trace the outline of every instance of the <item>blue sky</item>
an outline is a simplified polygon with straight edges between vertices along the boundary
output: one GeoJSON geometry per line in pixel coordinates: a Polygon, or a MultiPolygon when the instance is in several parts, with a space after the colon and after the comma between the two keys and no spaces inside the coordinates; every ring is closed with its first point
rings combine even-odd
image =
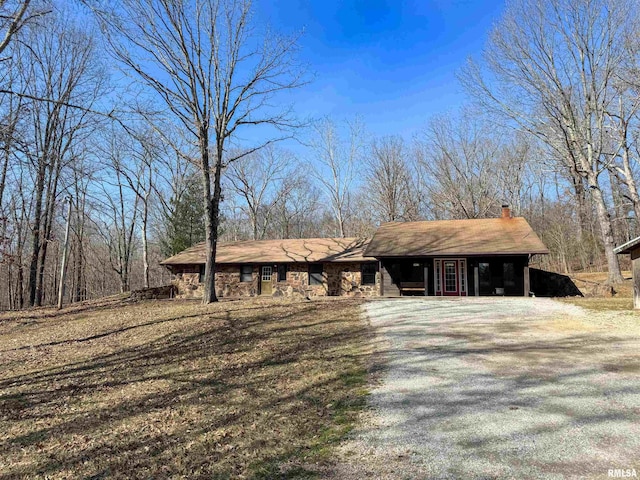
{"type": "Polygon", "coordinates": [[[455,110],[464,102],[464,94],[456,79],[456,74],[469,56],[478,57],[492,25],[502,13],[504,1],[476,0],[433,0],[425,1],[353,0],[259,1],[255,5],[257,18],[284,32],[305,31],[301,40],[301,57],[314,75],[314,81],[295,94],[296,111],[302,116],[318,117],[328,115],[337,120],[361,116],[368,130],[375,135],[398,134],[408,139],[423,126],[430,115],[455,110]]]}

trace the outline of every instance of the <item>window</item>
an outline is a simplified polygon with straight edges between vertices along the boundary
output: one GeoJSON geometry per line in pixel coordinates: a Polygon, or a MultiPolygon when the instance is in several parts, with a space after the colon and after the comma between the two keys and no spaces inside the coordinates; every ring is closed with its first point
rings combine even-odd
{"type": "Polygon", "coordinates": [[[205,271],[206,265],[202,264],[204,265],[200,265],[199,272],[199,283],[204,283],[205,277],[205,271]]]}
{"type": "Polygon", "coordinates": [[[375,285],[376,280],[377,264],[375,263],[365,263],[361,265],[361,285],[375,285]]]}
{"type": "Polygon", "coordinates": [[[435,291],[440,293],[441,289],[441,261],[436,259],[435,264],[435,291]]]}
{"type": "Polygon", "coordinates": [[[288,266],[287,264],[278,264],[277,267],[277,281],[280,282],[284,282],[287,280],[287,276],[288,266]]]}
{"type": "Polygon", "coordinates": [[[515,272],[513,263],[504,263],[503,266],[504,284],[504,288],[510,290],[514,290],[516,285],[515,278],[515,272]]]}
{"type": "Polygon", "coordinates": [[[457,292],[458,290],[457,282],[456,265],[456,261],[444,261],[444,286],[445,292],[457,292]]]}
{"type": "Polygon", "coordinates": [[[240,281],[243,282],[251,282],[253,279],[253,269],[252,265],[242,265],[240,271],[240,281]]]}
{"type": "Polygon", "coordinates": [[[309,264],[309,285],[323,285],[323,264],[309,264]]]}
{"type": "Polygon", "coordinates": [[[479,293],[482,295],[489,295],[493,293],[492,280],[492,276],[490,267],[490,263],[480,262],[478,265],[479,289],[479,293]]]}
{"type": "Polygon", "coordinates": [[[424,282],[424,264],[417,262],[403,262],[401,265],[401,278],[403,282],[424,282]]]}
{"type": "Polygon", "coordinates": [[[466,292],[466,260],[460,260],[459,262],[460,278],[460,291],[462,292],[466,292]]]}

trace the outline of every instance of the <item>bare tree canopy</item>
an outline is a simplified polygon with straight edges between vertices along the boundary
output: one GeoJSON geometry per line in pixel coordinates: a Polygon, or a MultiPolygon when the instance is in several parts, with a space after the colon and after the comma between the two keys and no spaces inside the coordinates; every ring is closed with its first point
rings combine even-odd
{"type": "Polygon", "coordinates": [[[108,34],[113,53],[139,82],[155,93],[191,137],[198,150],[198,166],[201,171],[204,195],[207,256],[205,275],[205,303],[216,301],[215,282],[215,258],[220,218],[221,180],[223,168],[234,161],[276,141],[291,136],[287,132],[299,125],[290,107],[274,100],[278,94],[297,88],[303,84],[303,71],[295,59],[298,37],[281,36],[270,31],[260,32],[252,22],[250,1],[214,0],[124,0],[117,8],[101,16],[108,34]],[[233,153],[230,147],[245,127],[270,127],[276,132],[248,147],[233,153]]]}
{"type": "Polygon", "coordinates": [[[474,102],[420,118],[412,128],[387,122],[387,112],[374,112],[377,119],[366,126],[354,110],[361,107],[355,100],[347,113],[321,98],[323,108],[307,112],[336,112],[331,116],[301,122],[292,102],[299,96],[316,102],[313,90],[306,90],[306,72],[298,60],[299,34],[283,35],[260,24],[249,0],[0,0],[0,278],[6,279],[0,292],[0,309],[52,304],[60,292],[64,304],[169,283],[173,277],[159,261],[205,240],[207,245],[206,302],[216,301],[215,268],[217,241],[348,236],[370,237],[381,222],[496,217],[505,202],[516,216],[525,216],[552,253],[532,259],[539,268],[566,272],[609,270],[611,284],[621,279],[614,247],[640,235],[640,22],[640,4],[630,0],[512,0],[492,29],[482,60],[469,63],[460,77],[474,102]],[[342,115],[353,115],[354,121],[341,121],[342,115]]]}
{"type": "Polygon", "coordinates": [[[494,28],[485,51],[485,72],[477,65],[471,62],[461,77],[464,84],[485,109],[502,115],[519,127],[543,140],[565,167],[586,184],[594,203],[609,269],[609,280],[614,283],[622,279],[617,258],[613,251],[615,241],[600,179],[621,146],[611,142],[607,134],[609,114],[617,103],[617,88],[624,82],[629,60],[638,49],[637,2],[622,0],[594,0],[586,2],[567,0],[517,0],[510,3],[502,19],[494,28]]]}
{"type": "Polygon", "coordinates": [[[44,8],[35,8],[33,0],[22,0],[18,1],[6,0],[0,0],[0,61],[7,59],[2,57],[4,52],[21,29],[31,21],[36,18],[47,14],[51,10],[44,8]]]}
{"type": "Polygon", "coordinates": [[[286,181],[290,174],[295,170],[296,162],[292,155],[285,151],[276,149],[273,144],[261,150],[245,156],[230,164],[226,173],[229,183],[230,190],[242,199],[244,213],[250,220],[252,232],[252,238],[256,240],[265,238],[268,228],[273,222],[280,203],[285,200],[294,184],[286,181]]]}
{"type": "Polygon", "coordinates": [[[498,198],[499,185],[496,180],[497,159],[501,145],[493,139],[482,123],[474,120],[469,114],[463,114],[459,119],[446,116],[434,117],[420,138],[422,149],[421,161],[428,175],[427,189],[433,202],[443,210],[434,212],[435,218],[483,218],[489,216],[491,211],[501,204],[498,198]]]}
{"type": "Polygon", "coordinates": [[[363,158],[365,140],[363,126],[360,120],[356,119],[350,122],[345,122],[344,128],[345,132],[342,132],[339,125],[327,118],[314,123],[310,143],[312,154],[310,161],[311,172],[322,187],[328,199],[335,221],[335,234],[340,237],[345,237],[347,232],[347,224],[350,214],[351,191],[356,173],[356,169],[363,158]]]}

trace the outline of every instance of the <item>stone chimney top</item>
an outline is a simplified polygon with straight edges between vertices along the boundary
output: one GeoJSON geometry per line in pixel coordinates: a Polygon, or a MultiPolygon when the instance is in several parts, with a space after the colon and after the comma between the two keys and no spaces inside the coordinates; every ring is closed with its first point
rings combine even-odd
{"type": "Polygon", "coordinates": [[[502,213],[501,217],[504,218],[511,218],[511,212],[509,206],[510,205],[504,204],[502,206],[502,213]]]}

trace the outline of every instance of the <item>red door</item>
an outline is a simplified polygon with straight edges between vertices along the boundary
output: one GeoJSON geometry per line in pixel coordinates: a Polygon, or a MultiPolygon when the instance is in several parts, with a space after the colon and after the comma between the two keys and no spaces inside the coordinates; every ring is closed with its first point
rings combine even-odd
{"type": "Polygon", "coordinates": [[[460,285],[458,275],[459,269],[458,260],[442,260],[442,273],[443,291],[443,295],[448,296],[460,296],[460,285]]]}

